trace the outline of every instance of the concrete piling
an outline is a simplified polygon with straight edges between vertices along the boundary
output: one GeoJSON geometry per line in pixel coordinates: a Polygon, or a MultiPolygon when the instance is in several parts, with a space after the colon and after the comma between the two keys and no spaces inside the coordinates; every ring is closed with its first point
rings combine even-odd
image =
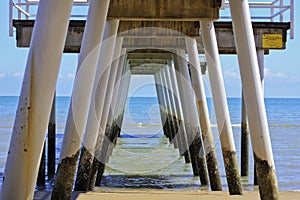
{"type": "MultiPolygon", "coordinates": [[[[262,49],[257,49],[257,55],[259,68],[260,78],[262,89],[263,95],[264,93],[264,50],[262,49]]],[[[254,161],[254,185],[258,185],[257,173],[256,168],[255,159],[254,161]]]]}
{"type": "Polygon", "coordinates": [[[175,146],[173,139],[173,135],[175,130],[174,127],[174,123],[172,117],[170,105],[170,101],[168,93],[166,83],[165,85],[165,80],[161,71],[157,73],[158,79],[158,83],[160,87],[162,92],[162,97],[163,95],[165,106],[164,104],[165,110],[164,109],[165,113],[166,121],[167,131],[166,135],[168,138],[170,143],[174,144],[174,148],[175,146]]]}
{"type": "Polygon", "coordinates": [[[62,1],[58,0],[51,1],[40,1],[39,4],[29,52],[18,106],[7,158],[3,180],[1,195],[1,199],[33,199],[34,189],[36,185],[37,175],[43,147],[46,136],[46,132],[49,120],[51,107],[59,71],[61,58],[65,42],[67,30],[72,4],[71,0],[62,1]]]}
{"type": "Polygon", "coordinates": [[[262,200],[271,199],[279,199],[278,187],[272,150],[268,125],[267,120],[262,88],[260,78],[258,62],[255,49],[255,43],[253,33],[249,8],[247,0],[240,1],[230,0],[230,7],[232,18],[235,40],[239,63],[245,101],[247,110],[252,147],[254,153],[254,157],[256,165],[256,169],[258,180],[260,196],[262,200]]]}
{"type": "Polygon", "coordinates": [[[118,28],[119,20],[107,20],[104,34],[98,61],[91,99],[85,132],[83,138],[82,150],[80,156],[80,163],[79,167],[77,171],[77,176],[74,189],[76,191],[87,191],[89,186],[90,178],[90,172],[92,167],[93,161],[99,159],[99,156],[94,152],[98,150],[95,148],[98,143],[102,143],[103,137],[103,130],[106,127],[100,127],[102,118],[104,117],[104,112],[103,114],[106,93],[111,69],[111,65],[115,46],[116,36],[118,28]]]}
{"type": "MultiPolygon", "coordinates": [[[[191,75],[191,79],[195,93],[196,97],[198,111],[198,115],[200,123],[204,145],[206,160],[208,170],[209,174],[210,184],[212,191],[222,191],[222,186],[221,182],[219,169],[217,161],[213,138],[211,128],[210,121],[208,113],[208,109],[205,92],[200,63],[197,46],[193,45],[188,53],[189,53],[189,59],[191,75]]],[[[191,40],[190,38],[186,40],[191,40]]]]}
{"type": "Polygon", "coordinates": [[[175,103],[177,112],[178,122],[178,129],[177,136],[180,142],[180,155],[183,155],[186,163],[191,163],[190,156],[188,149],[188,144],[184,122],[182,107],[182,103],[180,99],[180,96],[178,86],[178,82],[176,76],[175,68],[174,67],[174,63],[178,64],[178,60],[177,55],[174,55],[173,57],[174,62],[172,64],[169,69],[170,77],[175,97],[175,103]]]}
{"type": "MultiPolygon", "coordinates": [[[[229,191],[230,195],[238,195],[243,193],[243,190],[240,178],[236,153],[232,130],[229,113],[227,100],[226,96],[219,55],[214,26],[212,21],[201,20],[200,24],[202,36],[202,40],[204,45],[206,59],[208,64],[208,72],[210,80],[211,88],[215,110],[222,149],[224,163],[229,191]]],[[[196,41],[187,40],[187,44],[191,46],[196,46],[196,41]]]]}
{"type": "MultiPolygon", "coordinates": [[[[112,133],[111,133],[113,138],[114,138],[113,144],[115,145],[118,137],[120,134],[121,128],[123,121],[126,102],[129,89],[129,86],[131,78],[131,74],[130,74],[128,66],[126,65],[124,70],[123,71],[123,76],[120,82],[120,86],[116,86],[122,88],[117,90],[121,91],[119,93],[119,95],[118,102],[115,109],[115,115],[116,117],[114,121],[111,129],[112,133]]],[[[102,176],[105,168],[105,165],[94,158],[90,181],[89,186],[89,191],[93,191],[95,186],[99,186],[101,181],[102,176]],[[98,174],[99,170],[100,172],[99,176],[98,174]]],[[[101,156],[101,152],[99,151],[97,152],[98,156],[96,156],[96,152],[94,157],[99,157],[101,156]]],[[[113,153],[108,151],[106,159],[108,160],[108,157],[113,153]]],[[[97,145],[95,149],[98,149],[97,145]]],[[[112,148],[109,149],[112,150],[112,148]]]]}
{"type": "Polygon", "coordinates": [[[160,75],[162,79],[163,87],[166,96],[167,102],[167,106],[169,109],[168,117],[170,121],[171,125],[171,140],[174,145],[174,148],[177,149],[179,148],[178,140],[178,136],[177,138],[176,135],[178,131],[178,124],[176,115],[177,115],[174,103],[173,92],[173,90],[170,83],[170,79],[168,73],[168,66],[166,66],[160,70],[160,75]]]}
{"type": "Polygon", "coordinates": [[[81,51],[79,55],[77,71],[72,93],[72,97],[69,110],[63,141],[62,149],[60,155],[60,159],[57,171],[51,199],[69,199],[71,195],[80,148],[82,141],[82,137],[84,133],[92,91],[96,70],[97,63],[99,58],[99,54],[101,46],[100,44],[103,37],[106,18],[110,1],[108,0],[99,1],[95,0],[91,0],[90,3],[84,34],[82,42],[81,51]]]}
{"type": "Polygon", "coordinates": [[[55,174],[56,156],[56,94],[54,94],[50,116],[48,127],[48,141],[47,145],[48,147],[47,156],[48,160],[47,165],[47,171],[48,179],[49,179],[53,178],[55,174]]]}
{"type": "Polygon", "coordinates": [[[191,83],[190,76],[188,70],[187,63],[185,59],[185,51],[179,49],[177,52],[180,58],[178,64],[179,66],[175,65],[175,70],[180,72],[176,73],[178,84],[179,91],[180,95],[180,99],[182,100],[183,112],[185,123],[187,135],[188,144],[190,145],[189,148],[193,170],[194,175],[199,175],[200,179],[201,185],[208,185],[208,177],[205,158],[204,152],[204,148],[202,139],[200,136],[200,132],[199,123],[197,115],[197,109],[195,103],[195,97],[191,83]]]}
{"type": "Polygon", "coordinates": [[[46,163],[45,161],[46,157],[46,153],[45,149],[46,143],[44,143],[44,145],[41,159],[38,173],[37,182],[37,186],[39,190],[44,190],[45,188],[46,180],[45,182],[46,174],[46,163]]]}
{"type": "Polygon", "coordinates": [[[241,128],[241,176],[248,176],[249,168],[249,133],[247,115],[245,105],[245,101],[243,95],[243,91],[242,93],[242,112],[241,117],[242,115],[241,128]]]}
{"type": "MultiPolygon", "coordinates": [[[[125,59],[126,55],[126,49],[122,49],[116,45],[117,50],[121,51],[114,54],[119,54],[119,57],[115,58],[112,67],[112,69],[116,68],[117,70],[115,80],[113,85],[109,86],[108,87],[108,88],[113,87],[115,88],[111,88],[111,100],[108,102],[112,102],[108,105],[108,114],[106,126],[105,131],[105,140],[102,147],[101,152],[100,159],[101,157],[101,162],[99,162],[98,172],[97,175],[95,185],[100,185],[101,181],[105,168],[110,156],[110,154],[112,150],[115,145],[114,140],[117,136],[112,134],[113,120],[113,115],[115,108],[115,104],[118,92],[114,90],[118,90],[119,86],[118,81],[121,77],[125,59]]],[[[91,185],[90,189],[94,188],[91,185]]]]}

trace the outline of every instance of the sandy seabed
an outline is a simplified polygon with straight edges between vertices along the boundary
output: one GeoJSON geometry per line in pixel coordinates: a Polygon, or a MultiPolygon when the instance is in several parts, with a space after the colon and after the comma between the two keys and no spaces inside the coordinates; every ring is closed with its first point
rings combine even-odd
{"type": "MultiPolygon", "coordinates": [[[[228,192],[225,191],[221,192],[216,192],[206,191],[208,192],[200,191],[161,191],[157,190],[145,191],[137,191],[131,190],[129,191],[114,191],[92,192],[82,193],[78,192],[72,194],[72,200],[97,200],[101,199],[110,200],[184,200],[199,200],[200,198],[203,200],[225,200],[230,199],[252,200],[259,199],[259,191],[245,191],[243,195],[228,195],[228,192]]],[[[280,200],[300,200],[300,192],[294,191],[280,191],[280,200]]],[[[44,192],[36,192],[34,200],[46,200],[50,199],[51,192],[44,192]]]]}

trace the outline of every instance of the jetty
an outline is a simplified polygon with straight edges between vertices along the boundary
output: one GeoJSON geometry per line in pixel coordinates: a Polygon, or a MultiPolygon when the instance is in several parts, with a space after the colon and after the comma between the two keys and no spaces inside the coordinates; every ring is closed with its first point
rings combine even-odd
{"type": "Polygon", "coordinates": [[[249,135],[251,137],[257,181],[261,200],[279,199],[277,180],[264,101],[263,83],[264,79],[264,56],[273,50],[285,50],[288,38],[294,39],[294,1],[273,0],[262,2],[247,0],[149,0],[10,0],[10,36],[16,36],[17,47],[29,49],[26,67],[2,184],[1,199],[33,199],[36,185],[41,186],[45,185],[45,158],[48,157],[48,176],[55,178],[51,199],[70,199],[73,191],[92,191],[99,185],[106,166],[121,132],[131,75],[152,75],[155,80],[155,86],[160,107],[160,114],[164,134],[186,162],[192,164],[193,176],[199,176],[201,185],[209,185],[212,191],[222,191],[222,184],[214,144],[203,79],[203,74],[208,73],[219,133],[229,195],[243,195],[241,176],[248,176],[249,135]],[[61,60],[63,53],[78,53],[77,70],[57,169],[55,171],[55,92],[61,60]],[[239,169],[220,60],[220,54],[237,54],[241,76],[243,95],[242,114],[241,169],[239,169]],[[45,156],[45,141],[48,132],[48,155],[45,156]],[[206,59],[200,61],[200,55],[206,59]],[[250,9],[254,10],[250,16],[250,9]]]}

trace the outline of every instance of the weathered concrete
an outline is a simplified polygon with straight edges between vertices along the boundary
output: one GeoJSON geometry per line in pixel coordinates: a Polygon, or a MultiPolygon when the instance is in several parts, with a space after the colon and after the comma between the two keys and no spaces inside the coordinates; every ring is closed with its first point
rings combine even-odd
{"type": "MultiPolygon", "coordinates": [[[[158,48],[162,47],[167,48],[185,48],[184,42],[181,38],[185,35],[189,37],[197,38],[199,54],[204,52],[201,37],[200,39],[199,30],[200,26],[198,22],[178,21],[156,22],[158,21],[120,21],[119,32],[124,38],[123,47],[138,48],[145,48],[154,47],[158,48]],[[161,33],[154,34],[152,29],[135,29],[142,27],[159,27],[164,29],[154,29],[157,31],[164,31],[161,33]],[[157,38],[144,38],[151,35],[157,38]],[[173,39],[169,37],[173,35],[173,39]]],[[[262,48],[262,34],[282,34],[282,49],[286,49],[287,33],[290,27],[290,23],[266,22],[253,22],[252,25],[255,38],[255,43],[257,48],[262,48]]],[[[235,54],[236,52],[232,24],[231,22],[214,22],[219,51],[220,54],[235,54]]],[[[66,40],[64,52],[67,53],[79,53],[85,25],[85,20],[71,20],[70,23],[66,40]]],[[[29,47],[31,36],[34,23],[34,20],[14,20],[13,24],[16,30],[17,47],[29,47]]],[[[265,49],[265,53],[268,53],[269,49],[265,49]]]]}
{"type": "Polygon", "coordinates": [[[247,116],[245,105],[245,103],[243,95],[242,96],[242,112],[241,131],[241,176],[248,176],[249,168],[249,132],[247,116]]]}
{"type": "Polygon", "coordinates": [[[221,0],[187,0],[183,1],[179,0],[139,0],[129,1],[111,0],[108,18],[112,19],[139,20],[177,20],[196,21],[204,18],[213,19],[219,19],[219,9],[221,6],[221,0]]]}
{"type": "Polygon", "coordinates": [[[46,179],[45,181],[46,176],[46,164],[45,160],[46,158],[45,153],[46,155],[45,149],[46,143],[44,143],[44,145],[41,159],[40,163],[39,172],[38,170],[37,184],[38,190],[44,190],[45,188],[46,179]]]}
{"type": "Polygon", "coordinates": [[[237,48],[240,72],[243,88],[243,92],[245,100],[247,113],[248,117],[252,148],[255,156],[257,173],[259,178],[258,181],[261,197],[262,200],[273,199],[279,199],[278,194],[278,188],[273,155],[268,124],[265,107],[259,71],[259,66],[255,48],[254,35],[252,33],[251,19],[250,12],[247,0],[240,1],[230,0],[230,8],[234,30],[235,40],[237,48]]]}
{"type": "Polygon", "coordinates": [[[173,63],[179,64],[176,61],[177,56],[175,55],[173,55],[173,62],[170,64],[169,73],[170,78],[174,93],[174,98],[177,112],[178,120],[178,125],[177,136],[180,142],[180,155],[183,155],[186,163],[191,163],[190,156],[188,149],[188,143],[186,133],[182,108],[182,103],[180,97],[178,86],[178,84],[176,76],[176,72],[174,66],[175,64],[173,63]]]}
{"type": "Polygon", "coordinates": [[[188,56],[189,54],[190,71],[191,75],[191,79],[195,93],[198,111],[198,114],[204,147],[206,157],[206,161],[209,173],[209,176],[211,184],[211,189],[214,191],[221,191],[222,189],[220,174],[217,161],[214,145],[215,145],[213,139],[208,112],[208,107],[207,105],[205,92],[203,79],[198,52],[196,45],[193,45],[189,51],[188,56]]]}
{"type": "MultiPolygon", "coordinates": [[[[85,132],[83,139],[83,146],[91,152],[88,154],[80,154],[84,159],[79,160],[83,162],[81,162],[79,168],[84,168],[78,172],[84,172],[85,165],[92,165],[92,162],[86,163],[86,161],[91,161],[93,158],[86,158],[94,154],[96,160],[100,159],[98,146],[103,144],[104,134],[106,121],[103,121],[105,117],[104,110],[106,93],[108,93],[107,87],[109,82],[115,80],[109,80],[110,76],[112,60],[115,46],[116,39],[116,35],[119,22],[118,20],[107,20],[104,34],[98,61],[97,65],[96,76],[94,81],[93,88],[86,127],[85,132]]],[[[89,173],[87,171],[86,173],[80,174],[77,173],[77,177],[82,180],[84,179],[86,180],[86,187],[80,188],[78,184],[75,189],[82,190],[87,189],[89,181],[85,179],[85,175],[89,173]]]]}
{"type": "Polygon", "coordinates": [[[78,60],[77,71],[72,92],[72,97],[69,109],[60,156],[60,159],[55,180],[52,198],[55,199],[66,199],[70,197],[75,176],[78,157],[80,150],[83,135],[85,130],[87,118],[96,71],[102,41],[103,37],[109,2],[109,0],[98,1],[96,0],[91,0],[87,19],[87,23],[85,27],[85,33],[82,42],[82,48],[78,60]],[[74,162],[69,162],[69,158],[73,158],[74,162]],[[98,11],[102,9],[102,13],[98,11]]]}
{"type": "Polygon", "coordinates": [[[47,154],[48,160],[47,166],[48,178],[53,178],[55,174],[56,156],[56,95],[54,95],[49,122],[48,127],[48,150],[47,154]]]}
{"type": "Polygon", "coordinates": [[[208,178],[207,174],[206,163],[204,153],[204,147],[202,142],[202,138],[200,136],[200,131],[198,118],[197,113],[197,108],[194,100],[195,98],[191,84],[190,76],[188,71],[187,62],[185,59],[185,50],[178,50],[177,54],[181,57],[178,59],[178,63],[176,63],[175,68],[178,73],[176,73],[176,77],[178,82],[179,95],[182,102],[184,120],[189,148],[193,170],[194,175],[201,175],[200,180],[203,185],[208,184],[208,178]],[[200,169],[202,170],[200,173],[200,169]]]}
{"type": "MultiPolygon", "coordinates": [[[[225,166],[226,175],[229,191],[231,195],[242,194],[243,190],[241,183],[238,167],[237,159],[235,153],[236,152],[235,147],[232,129],[229,112],[225,89],[221,66],[218,50],[215,32],[213,21],[201,20],[201,29],[204,46],[205,50],[205,54],[208,65],[208,71],[211,88],[215,110],[222,149],[223,159],[225,166]],[[226,152],[231,152],[231,154],[227,154],[226,152]],[[227,157],[232,156],[229,158],[227,157]],[[225,163],[230,162],[232,163],[225,163]]],[[[187,38],[187,46],[191,46],[196,47],[195,41],[189,40],[187,38]]]]}
{"type": "Polygon", "coordinates": [[[62,54],[66,36],[72,4],[72,0],[59,1],[61,0],[54,0],[50,1],[41,1],[39,4],[36,19],[36,25],[33,31],[32,38],[29,51],[18,105],[7,157],[5,167],[1,192],[0,199],[12,199],[16,200],[27,199],[33,199],[37,178],[38,170],[50,115],[51,107],[56,87],[62,54]]]}
{"type": "Polygon", "coordinates": [[[64,172],[72,171],[71,172],[76,171],[78,157],[79,155],[79,148],[78,151],[73,155],[69,157],[64,158],[59,164],[57,168],[61,170],[57,170],[55,183],[52,192],[51,198],[52,200],[63,199],[70,199],[71,197],[73,185],[73,182],[65,181],[70,179],[69,174],[64,172]]]}

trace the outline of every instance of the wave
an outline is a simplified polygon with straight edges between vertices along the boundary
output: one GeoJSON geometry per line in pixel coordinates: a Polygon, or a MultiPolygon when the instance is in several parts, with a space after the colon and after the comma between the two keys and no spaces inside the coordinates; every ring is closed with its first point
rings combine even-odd
{"type": "Polygon", "coordinates": [[[124,133],[121,133],[120,136],[120,138],[159,138],[163,137],[161,135],[161,133],[152,135],[140,134],[132,135],[124,133]]]}
{"type": "Polygon", "coordinates": [[[300,124],[280,124],[272,123],[268,125],[271,127],[275,127],[290,128],[296,128],[300,127],[300,124]]]}

